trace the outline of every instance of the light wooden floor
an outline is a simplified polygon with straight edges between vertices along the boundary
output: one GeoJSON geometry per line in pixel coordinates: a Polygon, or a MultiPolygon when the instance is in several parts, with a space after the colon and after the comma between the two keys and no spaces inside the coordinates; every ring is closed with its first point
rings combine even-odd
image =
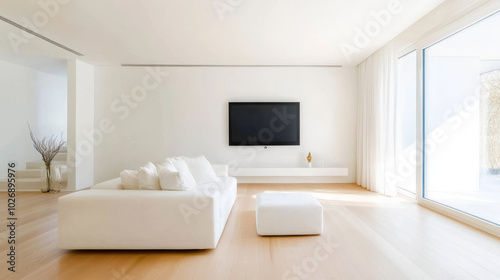
{"type": "MultiPolygon", "coordinates": [[[[59,195],[35,193],[18,193],[17,273],[7,272],[6,216],[7,195],[3,192],[0,214],[2,220],[0,258],[1,266],[0,279],[103,279],[128,280],[153,279],[372,279],[500,279],[500,239],[474,229],[421,207],[404,198],[387,198],[367,191],[352,184],[238,184],[238,198],[216,250],[172,251],[73,251],[59,250],[57,244],[57,199],[59,195]],[[261,237],[256,234],[255,217],[255,194],[269,190],[276,191],[303,191],[312,192],[324,207],[324,233],[319,236],[281,237],[261,237]]],[[[143,238],[148,238],[146,231],[143,238]]]]}

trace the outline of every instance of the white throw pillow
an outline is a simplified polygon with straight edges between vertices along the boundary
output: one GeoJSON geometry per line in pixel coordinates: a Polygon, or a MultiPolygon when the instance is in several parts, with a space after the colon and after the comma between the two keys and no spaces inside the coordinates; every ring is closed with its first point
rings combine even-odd
{"type": "Polygon", "coordinates": [[[182,183],[181,177],[178,171],[171,164],[171,167],[159,166],[157,166],[158,176],[159,176],[160,186],[162,190],[169,190],[180,191],[188,189],[188,188],[189,187],[182,183]]]}
{"type": "Polygon", "coordinates": [[[175,157],[171,158],[167,158],[161,165],[166,167],[170,169],[175,168],[176,171],[179,172],[179,175],[181,183],[184,189],[191,189],[196,187],[196,181],[190,171],[188,167],[184,161],[181,157],[175,157]]]}
{"type": "Polygon", "coordinates": [[[194,178],[198,184],[216,181],[217,177],[215,172],[212,167],[209,161],[208,161],[203,155],[195,158],[182,157],[189,169],[194,178]]]}
{"type": "Polygon", "coordinates": [[[139,189],[138,172],[139,171],[133,170],[123,170],[120,174],[121,179],[121,183],[123,187],[124,190],[135,190],[139,189]]]}
{"type": "Polygon", "coordinates": [[[147,163],[147,164],[139,169],[138,173],[139,189],[144,190],[158,190],[162,189],[160,187],[159,180],[156,168],[154,164],[150,162],[147,163]]]}

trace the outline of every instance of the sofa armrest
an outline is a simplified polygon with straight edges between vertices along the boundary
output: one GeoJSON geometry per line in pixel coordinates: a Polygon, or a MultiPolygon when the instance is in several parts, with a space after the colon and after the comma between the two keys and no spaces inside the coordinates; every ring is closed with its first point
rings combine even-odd
{"type": "Polygon", "coordinates": [[[228,177],[228,165],[226,164],[212,164],[212,167],[215,172],[218,178],[219,177],[228,177]]]}
{"type": "Polygon", "coordinates": [[[90,188],[90,189],[95,190],[123,190],[123,186],[121,184],[121,177],[117,178],[102,182],[95,185],[90,188]]]}

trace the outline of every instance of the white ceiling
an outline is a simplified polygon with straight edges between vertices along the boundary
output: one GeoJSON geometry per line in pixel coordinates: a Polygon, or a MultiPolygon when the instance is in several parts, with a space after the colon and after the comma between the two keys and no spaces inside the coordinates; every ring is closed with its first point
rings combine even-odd
{"type": "MultiPolygon", "coordinates": [[[[94,0],[57,0],[52,1],[28,0],[19,1],[0,0],[0,15],[22,25],[26,18],[32,23],[38,33],[83,54],[80,59],[96,65],[142,64],[257,65],[355,65],[393,38],[442,2],[443,0],[303,0],[273,1],[239,0],[151,0],[147,1],[127,0],[98,1],[94,0]],[[369,43],[348,59],[341,50],[342,44],[354,45],[355,28],[364,29],[375,20],[372,12],[387,10],[388,4],[400,2],[401,12],[392,16],[390,22],[371,38],[369,43]],[[68,2],[57,9],[45,24],[36,24],[37,17],[43,20],[44,10],[38,2],[68,2]],[[232,9],[219,14],[214,5],[232,9]]],[[[19,44],[20,53],[43,55],[61,58],[76,57],[69,52],[52,45],[35,37],[19,44]]],[[[8,53],[14,51],[8,34],[22,35],[19,29],[0,21],[0,51],[8,53]]]]}

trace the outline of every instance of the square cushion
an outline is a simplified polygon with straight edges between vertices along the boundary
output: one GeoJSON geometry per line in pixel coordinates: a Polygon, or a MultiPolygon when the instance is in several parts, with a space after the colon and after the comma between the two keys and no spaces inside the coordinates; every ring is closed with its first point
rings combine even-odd
{"type": "Polygon", "coordinates": [[[182,157],[182,158],[187,165],[197,184],[199,184],[216,181],[217,177],[214,170],[211,165],[209,161],[203,156],[195,157],[196,158],[182,157]]]}
{"type": "Polygon", "coordinates": [[[161,190],[160,185],[156,167],[153,163],[149,162],[147,164],[139,169],[138,173],[139,189],[142,190],[161,190]]]}
{"type": "Polygon", "coordinates": [[[138,172],[139,171],[133,170],[123,170],[120,174],[121,180],[121,184],[125,190],[135,190],[139,189],[138,172]]]}
{"type": "MultiPolygon", "coordinates": [[[[187,165],[181,157],[173,157],[171,158],[167,158],[160,166],[167,168],[171,172],[178,172],[181,188],[185,190],[190,189],[194,189],[197,184],[187,165]]],[[[166,187],[168,186],[163,186],[166,187]]]]}
{"type": "Polygon", "coordinates": [[[158,176],[159,176],[160,186],[162,190],[167,190],[180,191],[189,189],[190,187],[189,183],[182,179],[180,173],[171,163],[167,163],[165,166],[161,165],[157,166],[158,176]]]}

